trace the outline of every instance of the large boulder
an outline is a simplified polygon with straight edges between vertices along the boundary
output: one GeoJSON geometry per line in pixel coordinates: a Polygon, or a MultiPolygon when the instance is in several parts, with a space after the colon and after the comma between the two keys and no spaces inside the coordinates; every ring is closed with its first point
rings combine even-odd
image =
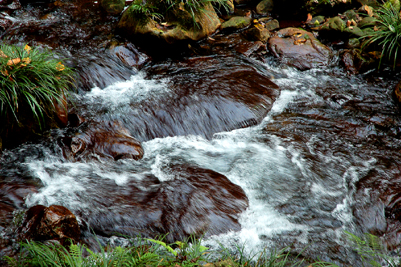
{"type": "Polygon", "coordinates": [[[227,232],[240,230],[238,219],[240,213],[244,212],[248,205],[248,200],[243,190],[239,186],[234,184],[223,175],[214,171],[193,166],[181,165],[167,166],[163,171],[172,179],[161,181],[152,174],[144,174],[136,179],[131,179],[122,186],[118,186],[112,179],[103,181],[102,195],[98,196],[93,188],[88,188],[87,194],[94,194],[95,208],[83,208],[74,212],[97,234],[103,236],[110,236],[116,233],[131,236],[153,237],[168,234],[166,238],[168,242],[185,239],[191,235],[198,237],[216,235],[227,232]]]}
{"type": "Polygon", "coordinates": [[[295,67],[301,70],[305,70],[318,67],[327,66],[329,65],[333,55],[331,49],[317,40],[313,34],[304,30],[296,28],[286,28],[277,32],[276,36],[270,38],[268,42],[270,49],[274,56],[278,57],[282,63],[295,67]]]}
{"type": "Polygon", "coordinates": [[[118,27],[125,36],[130,37],[135,35],[146,36],[156,38],[156,40],[162,40],[168,43],[174,43],[178,41],[197,41],[215,32],[220,26],[220,21],[213,7],[210,3],[205,4],[202,11],[192,15],[183,8],[172,9],[174,14],[171,16],[166,16],[167,20],[166,23],[160,23],[150,17],[146,18],[137,14],[135,10],[136,1],[132,5],[125,10],[118,24],[118,27]]]}
{"type": "Polygon", "coordinates": [[[137,100],[133,99],[118,108],[124,112],[117,114],[112,113],[113,107],[106,114],[101,106],[97,111],[90,101],[86,104],[81,101],[80,105],[90,105],[77,108],[82,116],[97,121],[104,121],[117,118],[129,132],[133,136],[141,142],[161,137],[187,135],[197,135],[210,138],[216,133],[251,126],[260,123],[270,110],[275,100],[281,94],[278,86],[270,80],[272,76],[263,64],[241,57],[221,56],[211,56],[209,57],[197,57],[179,61],[165,61],[145,69],[149,79],[167,81],[163,90],[150,99],[137,100]]]}

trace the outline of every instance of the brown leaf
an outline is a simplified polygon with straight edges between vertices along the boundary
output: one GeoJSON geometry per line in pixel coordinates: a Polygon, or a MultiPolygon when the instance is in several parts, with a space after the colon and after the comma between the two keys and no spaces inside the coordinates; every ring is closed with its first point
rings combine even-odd
{"type": "Polygon", "coordinates": [[[312,21],[312,15],[309,13],[308,12],[307,19],[305,22],[308,23],[312,21]]]}

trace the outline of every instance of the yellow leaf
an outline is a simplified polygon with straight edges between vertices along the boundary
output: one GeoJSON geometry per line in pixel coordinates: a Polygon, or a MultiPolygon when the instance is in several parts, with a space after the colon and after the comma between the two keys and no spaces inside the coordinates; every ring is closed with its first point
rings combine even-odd
{"type": "Polygon", "coordinates": [[[7,58],[8,57],[1,49],[0,52],[0,57],[7,58]]]}
{"type": "Polygon", "coordinates": [[[58,62],[55,68],[57,69],[55,70],[62,71],[66,68],[65,67],[61,62],[58,62]]]}
{"type": "Polygon", "coordinates": [[[15,65],[21,62],[21,59],[19,58],[13,58],[15,59],[10,59],[7,63],[8,66],[15,65]]]}
{"type": "Polygon", "coordinates": [[[9,75],[7,70],[3,70],[5,71],[0,71],[4,76],[8,76],[9,75]]]}
{"type": "Polygon", "coordinates": [[[31,52],[31,47],[26,44],[24,48],[24,50],[26,50],[29,55],[30,50],[31,52]]]}
{"type": "Polygon", "coordinates": [[[23,67],[28,65],[31,61],[32,60],[28,57],[22,59],[22,63],[21,66],[23,66],[23,67]]]}

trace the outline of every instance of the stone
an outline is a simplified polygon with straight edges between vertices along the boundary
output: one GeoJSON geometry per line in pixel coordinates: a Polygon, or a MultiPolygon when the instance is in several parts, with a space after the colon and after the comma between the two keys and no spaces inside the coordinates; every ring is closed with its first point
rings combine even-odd
{"type": "Polygon", "coordinates": [[[376,25],[376,19],[373,17],[363,17],[365,18],[361,18],[363,19],[359,21],[357,25],[359,28],[372,27],[376,25]]]}
{"type": "Polygon", "coordinates": [[[318,67],[327,66],[329,65],[333,55],[331,49],[318,41],[313,34],[304,30],[296,28],[286,28],[277,32],[276,36],[270,38],[268,42],[270,49],[274,56],[280,59],[282,63],[295,67],[301,70],[305,70],[318,67]]]}
{"type": "Polygon", "coordinates": [[[49,208],[42,205],[36,205],[27,210],[25,218],[21,226],[18,230],[20,240],[28,240],[41,241],[54,239],[63,242],[67,242],[70,240],[78,242],[80,238],[80,228],[77,219],[73,213],[65,207],[57,205],[51,205],[49,208]]]}
{"type": "Polygon", "coordinates": [[[265,27],[268,31],[272,31],[280,28],[279,21],[276,19],[272,19],[274,20],[270,20],[266,22],[265,23],[265,27]]]}
{"type": "Polygon", "coordinates": [[[266,43],[268,39],[269,37],[270,39],[270,32],[264,27],[260,24],[256,24],[258,25],[254,25],[245,31],[244,34],[245,34],[247,39],[253,41],[260,41],[264,43],[266,43]]]}
{"type": "Polygon", "coordinates": [[[136,35],[140,35],[144,37],[152,37],[156,40],[162,40],[168,44],[172,44],[181,41],[197,41],[208,36],[216,31],[221,25],[220,21],[213,7],[209,2],[204,6],[204,11],[195,15],[193,23],[191,14],[183,8],[175,10],[175,19],[169,20],[163,25],[150,18],[145,20],[142,18],[135,16],[134,8],[133,4],[125,10],[117,26],[121,33],[127,37],[131,37],[136,35]]]}
{"type": "Polygon", "coordinates": [[[262,15],[266,15],[272,12],[274,8],[274,1],[272,0],[262,0],[256,7],[256,13],[262,15]]]}
{"type": "Polygon", "coordinates": [[[353,74],[363,73],[364,72],[375,67],[374,65],[375,61],[374,59],[362,53],[363,52],[359,49],[346,49],[340,54],[341,64],[344,66],[348,73],[353,74]]]}
{"type": "MultiPolygon", "coordinates": [[[[248,207],[248,200],[241,187],[233,183],[223,175],[214,171],[195,166],[174,164],[163,169],[163,172],[167,173],[173,177],[167,180],[161,181],[156,177],[149,173],[135,179],[131,179],[123,186],[118,186],[111,179],[103,182],[106,198],[99,196],[96,202],[96,209],[77,210],[76,213],[87,223],[88,227],[100,236],[109,236],[119,233],[123,235],[134,236],[140,235],[146,238],[168,234],[165,241],[172,242],[179,240],[183,240],[191,235],[196,237],[216,235],[240,230],[239,216],[248,207]]],[[[87,193],[94,194],[89,187],[87,193]]]]}
{"type": "Polygon", "coordinates": [[[123,11],[125,4],[125,0],[100,0],[100,4],[103,9],[109,14],[112,15],[118,15],[123,11]]]}
{"type": "Polygon", "coordinates": [[[239,16],[234,16],[227,21],[223,23],[222,24],[220,28],[223,30],[236,30],[244,28],[250,26],[252,19],[251,17],[239,16]]]}
{"type": "Polygon", "coordinates": [[[140,142],[131,136],[126,128],[125,128],[118,122],[106,122],[102,123],[96,122],[89,122],[81,126],[76,134],[72,136],[67,136],[62,139],[64,156],[68,159],[76,161],[89,160],[93,159],[95,155],[105,159],[112,159],[116,160],[126,158],[138,160],[142,158],[144,152],[140,142]]]}
{"type": "Polygon", "coordinates": [[[119,59],[125,64],[130,67],[139,68],[144,64],[150,60],[149,56],[141,52],[131,43],[126,44],[114,45],[109,48],[110,53],[114,55],[119,59]]]}

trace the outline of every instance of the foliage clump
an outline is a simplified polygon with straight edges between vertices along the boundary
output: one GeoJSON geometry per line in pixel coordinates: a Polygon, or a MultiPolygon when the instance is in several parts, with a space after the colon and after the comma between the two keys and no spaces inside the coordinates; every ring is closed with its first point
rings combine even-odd
{"type": "Polygon", "coordinates": [[[395,68],[399,49],[401,44],[401,17],[399,11],[399,7],[395,6],[389,1],[377,9],[373,21],[376,25],[371,29],[364,30],[365,34],[361,37],[366,40],[362,43],[364,48],[369,45],[378,45],[381,49],[381,55],[379,64],[379,68],[381,64],[383,59],[393,61],[393,68],[395,68]]]}
{"type": "Polygon", "coordinates": [[[62,61],[56,59],[53,53],[47,50],[40,50],[26,45],[22,47],[4,44],[0,46],[0,118],[10,124],[19,123],[21,118],[32,115],[34,120],[41,125],[45,122],[45,115],[55,109],[55,103],[65,107],[65,98],[64,96],[67,90],[72,86],[73,78],[73,71],[62,63],[62,61]]]}

